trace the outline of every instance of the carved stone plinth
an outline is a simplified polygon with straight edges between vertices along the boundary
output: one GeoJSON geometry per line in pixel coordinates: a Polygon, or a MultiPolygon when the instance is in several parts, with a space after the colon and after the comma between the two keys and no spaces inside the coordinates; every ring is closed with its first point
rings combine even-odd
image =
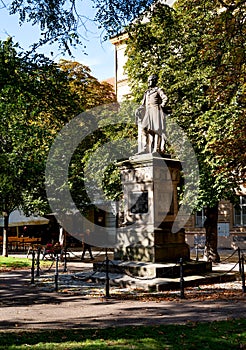
{"type": "Polygon", "coordinates": [[[176,232],[172,232],[172,227],[178,211],[178,203],[177,188],[180,182],[180,175],[181,165],[179,161],[166,157],[154,156],[151,154],[145,154],[132,157],[132,158],[119,164],[121,172],[123,191],[123,213],[124,218],[120,228],[117,233],[117,248],[115,252],[115,259],[154,262],[176,261],[181,257],[186,260],[189,260],[189,247],[185,242],[185,234],[183,228],[176,232]]]}

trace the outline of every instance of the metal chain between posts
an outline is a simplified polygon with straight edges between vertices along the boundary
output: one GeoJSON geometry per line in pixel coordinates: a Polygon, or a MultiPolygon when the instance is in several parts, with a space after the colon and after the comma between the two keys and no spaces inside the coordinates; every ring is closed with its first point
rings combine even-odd
{"type": "Polygon", "coordinates": [[[191,250],[195,249],[196,259],[195,259],[197,263],[199,260],[199,250],[203,250],[204,252],[204,246],[200,244],[196,243],[198,244],[194,244],[194,248],[191,250]]]}
{"type": "Polygon", "coordinates": [[[220,263],[224,263],[222,262],[226,261],[232,257],[238,252],[238,253],[240,257],[240,248],[237,248],[231,255],[220,261],[220,263]]]}
{"type": "MultiPolygon", "coordinates": [[[[54,277],[55,283],[55,290],[57,293],[58,289],[58,285],[59,271],[59,253],[55,254],[55,259],[53,260],[51,265],[47,271],[50,271],[55,261],[56,264],[55,267],[55,279],[54,277]]],[[[37,268],[36,277],[40,277],[40,258],[41,248],[39,248],[37,252],[37,268]]],[[[31,271],[32,277],[31,282],[32,284],[34,283],[34,279],[35,261],[35,252],[33,249],[32,256],[32,267],[31,271]]],[[[66,267],[66,263],[65,262],[64,272],[67,272],[65,271],[66,267]]]]}
{"type": "Polygon", "coordinates": [[[73,276],[73,279],[82,280],[87,280],[94,276],[98,271],[99,271],[99,272],[103,270],[103,266],[104,266],[106,261],[104,261],[102,263],[102,267],[100,269],[93,271],[90,275],[84,276],[86,277],[73,276]]]}
{"type": "Polygon", "coordinates": [[[238,261],[236,264],[235,262],[235,264],[231,269],[220,275],[220,277],[224,276],[233,271],[235,268],[239,263],[238,261]]]}
{"type": "MultiPolygon", "coordinates": [[[[80,257],[73,252],[70,248],[67,248],[68,255],[69,254],[70,254],[74,256],[76,258],[80,259],[80,257]]],[[[94,258],[95,258],[99,256],[100,256],[100,255],[103,250],[102,248],[95,256],[94,254],[94,258]]]]}
{"type": "MultiPolygon", "coordinates": [[[[152,280],[156,278],[157,277],[145,278],[139,278],[141,277],[131,275],[131,274],[122,267],[120,267],[114,264],[112,261],[108,260],[107,255],[107,251],[106,254],[106,287],[107,285],[109,286],[108,267],[110,261],[116,268],[117,268],[122,272],[123,269],[123,273],[124,273],[130,277],[141,280],[152,280]]],[[[184,293],[184,287],[183,268],[183,260],[181,257],[179,262],[180,264],[180,297],[181,299],[185,298],[184,293]]],[[[176,264],[166,271],[165,274],[168,274],[174,267],[178,265],[178,263],[176,263],[176,264]]],[[[106,290],[106,297],[107,295],[107,288],[106,290]]]]}
{"type": "Polygon", "coordinates": [[[70,255],[70,254],[74,256],[76,258],[80,259],[80,257],[74,253],[71,249],[67,248],[66,247],[67,254],[70,255]]]}
{"type": "Polygon", "coordinates": [[[42,268],[39,268],[39,271],[44,272],[44,273],[49,272],[52,268],[55,262],[55,260],[52,260],[51,264],[49,268],[45,270],[42,270],[42,268]]]}
{"type": "MultiPolygon", "coordinates": [[[[126,271],[124,267],[116,265],[113,261],[109,260],[110,263],[116,267],[116,269],[118,269],[120,273],[123,273],[132,278],[134,278],[140,280],[152,280],[156,278],[156,276],[145,278],[133,275],[128,271],[127,270],[126,271]]],[[[174,267],[178,265],[178,263],[176,263],[176,264],[172,266],[164,273],[162,274],[164,275],[168,274],[174,267]]]]}
{"type": "MultiPolygon", "coordinates": [[[[105,290],[105,294],[106,298],[110,297],[109,287],[110,289],[109,267],[109,263],[110,263],[116,267],[121,273],[124,273],[130,277],[135,278],[141,280],[151,280],[157,278],[155,277],[143,278],[136,276],[131,275],[131,274],[122,267],[117,266],[113,261],[108,259],[107,248],[106,251],[106,259],[103,263],[102,266],[101,271],[105,262],[106,262],[106,275],[105,290]]],[[[243,292],[246,292],[245,282],[244,265],[244,255],[240,256],[239,260],[230,270],[223,274],[221,276],[225,275],[229,273],[234,270],[238,263],[239,263],[239,269],[241,269],[242,283],[242,288],[243,292]]],[[[185,298],[184,287],[184,272],[183,259],[181,258],[179,262],[180,264],[180,298],[183,299],[185,298]]],[[[239,249],[234,252],[228,257],[223,260],[224,261],[228,260],[231,256],[232,257],[238,250],[240,254],[240,249],[238,248],[239,249]]],[[[175,264],[169,269],[164,273],[167,274],[178,264],[175,264]]],[[[97,274],[98,270],[93,272],[90,276],[91,278],[96,272],[97,274]]],[[[90,277],[88,276],[85,278],[87,279],[90,277]]],[[[82,278],[77,278],[80,279],[82,278]]]]}
{"type": "MultiPolygon", "coordinates": [[[[84,277],[73,276],[74,279],[81,280],[86,280],[92,277],[99,271],[102,271],[104,265],[106,266],[106,270],[105,275],[106,273],[105,286],[105,296],[106,298],[110,298],[110,284],[109,269],[109,265],[110,263],[116,267],[121,273],[124,273],[130,277],[135,278],[141,280],[152,280],[156,278],[157,277],[143,278],[142,278],[135,276],[132,275],[122,267],[120,267],[114,264],[113,261],[108,258],[108,251],[106,248],[106,258],[104,262],[103,260],[100,270],[98,269],[88,276],[84,277]]],[[[168,273],[173,269],[173,267],[177,266],[177,264],[174,264],[169,270],[165,272],[168,273]]]]}
{"type": "MultiPolygon", "coordinates": [[[[78,279],[83,280],[93,277],[98,271],[102,271],[106,262],[106,270],[105,293],[105,297],[110,299],[110,289],[109,264],[111,263],[113,265],[122,273],[124,273],[130,277],[135,278],[141,280],[152,280],[157,277],[142,278],[137,276],[134,276],[123,268],[122,266],[117,266],[113,261],[108,259],[108,251],[106,248],[106,260],[102,262],[101,268],[96,270],[91,274],[83,278],[77,276],[73,276],[74,279],[78,279]]],[[[235,252],[228,257],[223,260],[224,261],[228,260],[231,257],[238,251],[238,261],[230,270],[220,276],[223,276],[231,272],[239,263],[239,271],[241,276],[242,282],[242,290],[244,294],[246,292],[245,279],[245,271],[244,266],[245,258],[243,253],[242,255],[239,247],[235,252]]],[[[183,299],[185,298],[184,287],[184,271],[183,260],[182,257],[179,261],[180,265],[180,298],[183,299]]],[[[55,276],[55,291],[58,292],[58,266],[59,256],[60,255],[56,254],[55,259],[52,264],[48,272],[56,261],[55,276]]],[[[31,284],[34,284],[35,255],[35,252],[33,249],[32,254],[31,281],[31,284]]],[[[37,256],[37,272],[36,276],[39,277],[40,267],[39,261],[41,249],[38,249],[37,256]]],[[[66,258],[67,252],[65,247],[64,271],[67,271],[66,258]]],[[[168,274],[178,263],[169,268],[164,274],[168,274]]]]}
{"type": "Polygon", "coordinates": [[[231,255],[227,258],[222,261],[224,261],[228,259],[234,255],[236,251],[237,252],[238,252],[238,262],[226,273],[222,275],[221,276],[225,275],[229,273],[239,264],[239,273],[241,277],[242,285],[242,292],[244,293],[246,292],[245,279],[245,271],[244,266],[245,260],[244,255],[241,250],[239,246],[237,249],[232,255],[231,255]]]}
{"type": "MultiPolygon", "coordinates": [[[[110,287],[109,270],[109,261],[107,252],[107,248],[106,251],[106,260],[102,262],[102,266],[100,270],[102,270],[103,267],[106,262],[106,273],[105,290],[105,296],[106,298],[110,298],[110,287]]],[[[97,270],[88,276],[84,277],[73,276],[74,279],[81,280],[85,280],[89,279],[99,271],[97,270]]]]}

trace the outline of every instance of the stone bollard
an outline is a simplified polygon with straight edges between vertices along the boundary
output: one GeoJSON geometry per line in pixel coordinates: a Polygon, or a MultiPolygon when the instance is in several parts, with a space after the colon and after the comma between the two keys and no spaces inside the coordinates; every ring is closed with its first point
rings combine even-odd
{"type": "Polygon", "coordinates": [[[55,256],[56,261],[55,274],[55,291],[58,292],[58,273],[59,275],[58,266],[59,257],[58,252],[55,256]]]}

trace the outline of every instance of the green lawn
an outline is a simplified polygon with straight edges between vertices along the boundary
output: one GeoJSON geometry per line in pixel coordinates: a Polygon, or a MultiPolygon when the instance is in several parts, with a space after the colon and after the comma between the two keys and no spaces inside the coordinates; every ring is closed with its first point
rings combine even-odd
{"type": "MultiPolygon", "coordinates": [[[[10,257],[4,257],[0,256],[0,271],[6,269],[12,269],[31,268],[32,262],[31,258],[22,258],[14,257],[8,256],[10,257]]],[[[47,266],[47,261],[42,261],[41,259],[40,264],[40,266],[47,266]]]]}
{"type": "Polygon", "coordinates": [[[139,350],[172,349],[188,350],[207,349],[223,350],[236,349],[246,349],[246,320],[231,320],[227,321],[206,323],[189,323],[186,325],[169,325],[142,327],[138,326],[112,328],[104,329],[88,329],[66,330],[42,331],[0,331],[0,349],[8,350],[33,349],[75,350],[84,349],[90,350],[103,349],[135,349],[139,350]]]}
{"type": "MultiPolygon", "coordinates": [[[[138,326],[122,327],[103,329],[85,329],[63,330],[44,331],[40,330],[26,331],[18,330],[18,328],[14,331],[0,330],[0,349],[7,350],[42,349],[57,350],[74,350],[85,349],[89,350],[106,349],[130,349],[143,350],[147,349],[152,350],[160,349],[201,350],[207,349],[224,350],[246,349],[246,319],[206,323],[189,323],[185,325],[169,325],[142,327],[138,326]]],[[[31,268],[31,259],[14,257],[0,257],[0,269],[27,268],[31,268]]],[[[47,262],[40,261],[46,264],[47,262]]]]}

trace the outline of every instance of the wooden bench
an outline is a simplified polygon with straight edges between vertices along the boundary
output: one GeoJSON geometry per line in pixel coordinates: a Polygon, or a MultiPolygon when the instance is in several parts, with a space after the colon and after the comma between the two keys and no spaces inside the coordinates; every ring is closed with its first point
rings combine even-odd
{"type": "MultiPolygon", "coordinates": [[[[29,250],[30,247],[34,244],[40,244],[41,242],[41,238],[29,237],[25,237],[9,236],[8,239],[8,249],[13,251],[13,250],[17,251],[22,250],[24,251],[29,250]]],[[[4,238],[0,237],[0,243],[2,246],[3,239],[4,238]]]]}

